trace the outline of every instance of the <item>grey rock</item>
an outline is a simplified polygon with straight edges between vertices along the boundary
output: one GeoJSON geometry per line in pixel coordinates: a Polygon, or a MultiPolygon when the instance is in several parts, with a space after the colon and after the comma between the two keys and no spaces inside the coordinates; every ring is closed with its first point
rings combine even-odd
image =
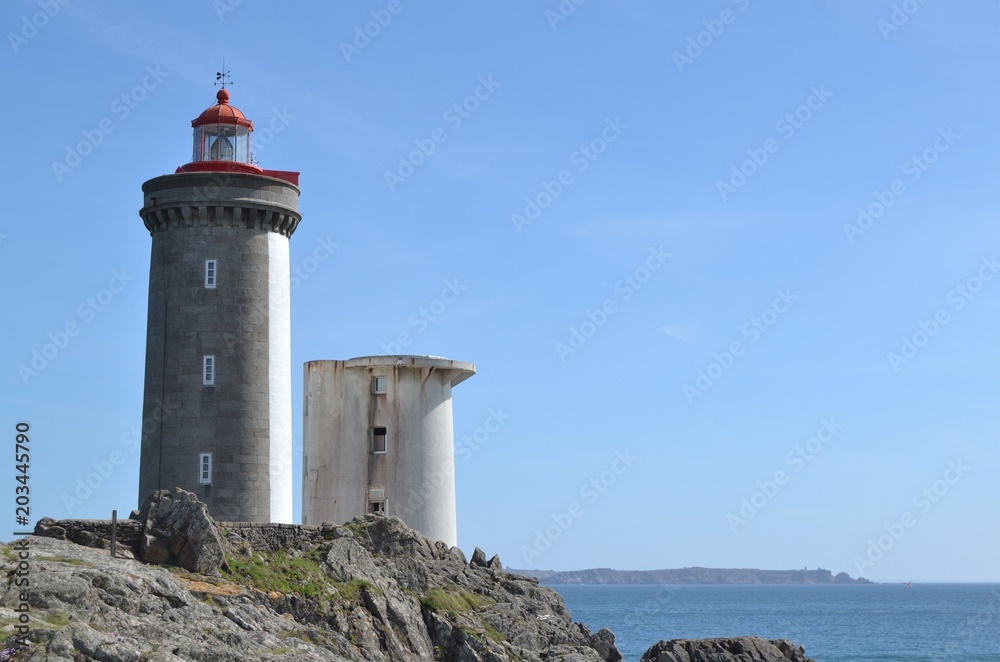
{"type": "Polygon", "coordinates": [[[804,649],[785,640],[766,640],[756,637],[738,637],[697,640],[681,640],[661,641],[647,650],[639,662],[815,662],[805,657],[804,649]]]}
{"type": "Polygon", "coordinates": [[[161,490],[149,496],[140,509],[138,522],[142,525],[144,533],[139,551],[140,557],[145,561],[158,564],[173,563],[191,571],[206,574],[217,574],[225,559],[225,543],[215,523],[209,515],[206,505],[198,501],[196,495],[177,488],[172,492],[161,490]]]}

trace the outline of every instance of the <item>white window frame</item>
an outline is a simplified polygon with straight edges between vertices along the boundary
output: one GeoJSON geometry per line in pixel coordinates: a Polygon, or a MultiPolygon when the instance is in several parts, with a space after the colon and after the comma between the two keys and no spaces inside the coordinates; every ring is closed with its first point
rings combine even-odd
{"type": "Polygon", "coordinates": [[[215,386],[216,366],[215,355],[203,355],[203,386],[215,386]]]}
{"type": "Polygon", "coordinates": [[[387,438],[388,436],[386,427],[379,426],[372,428],[371,437],[371,450],[372,454],[387,454],[387,438]],[[377,450],[375,442],[377,430],[382,430],[383,446],[382,450],[377,450]]]}
{"type": "Polygon", "coordinates": [[[376,375],[372,377],[372,392],[375,394],[387,394],[388,378],[386,375],[376,375]]]}
{"type": "Polygon", "coordinates": [[[205,261],[205,289],[216,289],[218,277],[218,261],[215,259],[209,259],[205,261]]]}
{"type": "Polygon", "coordinates": [[[199,463],[198,467],[199,477],[199,484],[206,485],[210,485],[212,481],[212,453],[201,453],[199,456],[199,463]]]}

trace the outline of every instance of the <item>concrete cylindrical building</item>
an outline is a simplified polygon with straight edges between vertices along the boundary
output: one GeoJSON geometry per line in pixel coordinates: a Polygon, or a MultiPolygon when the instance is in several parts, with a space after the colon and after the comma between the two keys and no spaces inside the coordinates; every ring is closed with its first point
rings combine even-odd
{"type": "Polygon", "coordinates": [[[219,521],[292,522],[292,463],[289,239],[299,223],[297,173],[264,170],[251,163],[252,123],[228,103],[229,95],[225,88],[218,93],[218,102],[194,121],[194,161],[170,174],[143,183],[144,205],[139,212],[152,237],[139,492],[140,503],[151,491],[178,486],[197,494],[219,521]]]}
{"type": "Polygon", "coordinates": [[[473,364],[426,356],[377,356],[338,361],[311,361],[304,366],[303,489],[303,524],[341,523],[369,512],[382,511],[402,518],[410,527],[431,538],[456,546],[457,536],[454,470],[454,439],[451,388],[476,373],[473,364]]]}

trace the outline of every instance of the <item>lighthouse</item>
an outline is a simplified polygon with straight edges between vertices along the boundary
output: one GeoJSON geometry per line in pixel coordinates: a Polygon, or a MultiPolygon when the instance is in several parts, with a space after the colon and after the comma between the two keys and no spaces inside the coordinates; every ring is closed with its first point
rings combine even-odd
{"type": "Polygon", "coordinates": [[[217,520],[292,523],[292,457],[289,241],[300,220],[298,172],[264,170],[254,163],[252,148],[253,122],[230,103],[230,93],[223,84],[214,103],[193,121],[193,161],[143,184],[143,205],[139,213],[152,239],[147,326],[139,489],[139,502],[155,490],[180,487],[196,494],[217,520]]]}

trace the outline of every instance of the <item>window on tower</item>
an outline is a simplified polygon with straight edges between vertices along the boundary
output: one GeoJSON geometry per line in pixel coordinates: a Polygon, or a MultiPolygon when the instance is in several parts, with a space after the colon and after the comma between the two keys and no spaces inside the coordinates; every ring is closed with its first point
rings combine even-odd
{"type": "Polygon", "coordinates": [[[205,287],[209,289],[215,289],[217,281],[217,260],[211,259],[205,261],[205,287]]]}
{"type": "Polygon", "coordinates": [[[386,442],[387,434],[387,429],[384,427],[374,427],[372,430],[372,452],[376,454],[382,454],[386,453],[387,441],[386,442]]]}
{"type": "Polygon", "coordinates": [[[215,386],[215,355],[205,355],[203,358],[203,385],[208,386],[215,386]]]}
{"type": "Polygon", "coordinates": [[[382,512],[387,512],[387,501],[384,488],[369,488],[369,512],[373,513],[382,512]]]}
{"type": "Polygon", "coordinates": [[[383,394],[387,393],[387,376],[374,376],[372,380],[373,392],[375,394],[383,394]]]}
{"type": "Polygon", "coordinates": [[[211,484],[212,464],[212,453],[201,453],[199,456],[199,484],[211,484]]]}

